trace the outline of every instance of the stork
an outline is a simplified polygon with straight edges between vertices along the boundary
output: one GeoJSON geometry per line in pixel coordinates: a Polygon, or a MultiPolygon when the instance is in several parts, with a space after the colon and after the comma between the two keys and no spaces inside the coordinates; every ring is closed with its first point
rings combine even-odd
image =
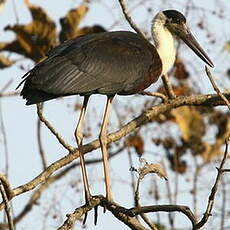
{"type": "Polygon", "coordinates": [[[186,19],[183,14],[175,10],[165,10],[158,13],[153,19],[151,31],[154,45],[145,39],[139,34],[127,31],[121,31],[97,33],[81,36],[67,41],[54,48],[47,54],[47,58],[39,63],[27,73],[24,75],[24,79],[19,85],[24,84],[21,95],[26,101],[27,105],[39,103],[63,96],[76,95],[84,96],[84,98],[79,120],[75,132],[75,136],[79,152],[81,169],[85,193],[86,202],[90,202],[91,197],[82,146],[83,135],[82,132],[84,119],[89,97],[93,94],[102,94],[107,96],[107,102],[105,108],[104,116],[99,137],[101,148],[103,161],[107,200],[112,201],[111,183],[110,180],[107,147],[107,127],[111,109],[112,102],[115,95],[129,95],[137,93],[148,87],[153,83],[157,81],[159,77],[167,73],[174,63],[176,54],[174,43],[174,38],[180,38],[209,66],[214,67],[212,62],[191,33],[186,23],[186,19]]]}

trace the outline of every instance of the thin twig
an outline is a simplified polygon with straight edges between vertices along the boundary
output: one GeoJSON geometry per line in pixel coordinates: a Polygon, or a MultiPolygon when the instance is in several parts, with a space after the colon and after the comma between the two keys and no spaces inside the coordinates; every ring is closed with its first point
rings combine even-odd
{"type": "Polygon", "coordinates": [[[0,125],[2,133],[3,139],[4,152],[5,156],[5,172],[6,176],[8,176],[9,166],[9,158],[8,145],[6,132],[3,116],[2,109],[2,105],[0,100],[0,125]]]}
{"type": "MultiPolygon", "coordinates": [[[[38,143],[39,153],[42,161],[43,169],[45,170],[47,168],[47,164],[44,151],[42,144],[41,131],[41,124],[42,124],[40,119],[38,116],[37,123],[37,137],[38,143]]],[[[41,105],[41,110],[43,110],[43,102],[41,105]]]]}
{"type": "Polygon", "coordinates": [[[8,223],[9,230],[13,230],[15,229],[14,227],[13,218],[12,218],[10,205],[9,198],[7,192],[8,194],[8,188],[6,189],[5,185],[7,180],[6,178],[3,180],[2,181],[3,177],[2,175],[0,178],[0,191],[2,198],[3,201],[5,205],[5,211],[8,223]]]}
{"type": "MultiPolygon", "coordinates": [[[[173,204],[177,204],[178,188],[179,187],[178,182],[179,184],[178,175],[178,167],[179,169],[178,162],[178,158],[177,154],[179,153],[175,152],[173,158],[174,163],[176,171],[175,169],[175,176],[174,183],[175,181],[174,190],[174,199],[173,204]]],[[[174,214],[170,214],[172,222],[171,220],[171,229],[174,230],[175,228],[175,222],[176,214],[172,213],[174,214]]]]}
{"type": "Polygon", "coordinates": [[[72,152],[76,149],[73,147],[64,140],[63,138],[50,123],[48,120],[47,121],[43,115],[42,111],[41,104],[37,104],[37,113],[39,118],[46,126],[54,135],[62,146],[70,152],[72,152]]]}
{"type": "Polygon", "coordinates": [[[5,97],[18,96],[20,93],[16,91],[17,92],[13,91],[15,92],[9,92],[3,93],[5,92],[1,93],[0,92],[0,97],[5,97]]]}
{"type": "Polygon", "coordinates": [[[224,230],[224,227],[226,215],[225,216],[226,208],[226,195],[227,193],[226,188],[226,184],[224,178],[222,178],[222,198],[221,217],[220,226],[220,230],[224,230]]]}
{"type": "Polygon", "coordinates": [[[224,95],[217,86],[208,67],[206,66],[205,65],[205,70],[208,77],[213,87],[213,88],[217,93],[223,100],[226,104],[227,105],[229,110],[230,110],[230,103],[226,97],[224,95]]]}
{"type": "Polygon", "coordinates": [[[141,213],[140,214],[141,218],[143,219],[146,224],[150,227],[150,229],[154,230],[158,230],[157,226],[152,222],[150,221],[146,215],[147,214],[141,213]]]}
{"type": "Polygon", "coordinates": [[[13,81],[11,78],[2,88],[0,91],[2,94],[5,90],[6,92],[6,89],[10,86],[13,81]]]}
{"type": "MultiPolygon", "coordinates": [[[[154,196],[153,194],[155,201],[154,203],[157,205],[159,204],[158,200],[160,199],[159,191],[158,188],[157,181],[155,177],[153,177],[154,190],[153,188],[154,192],[153,190],[154,196]]],[[[159,223],[160,225],[161,221],[160,215],[157,211],[156,216],[158,225],[159,223]]]]}
{"type": "Polygon", "coordinates": [[[129,16],[128,11],[124,3],[124,0],[118,0],[122,9],[122,11],[126,19],[132,28],[140,35],[145,39],[146,39],[145,36],[141,31],[136,25],[133,21],[131,17],[129,16]]]}
{"type": "MultiPolygon", "coordinates": [[[[203,168],[208,162],[205,162],[199,165],[197,163],[197,161],[196,161],[195,162],[196,166],[194,174],[193,183],[193,190],[192,188],[193,194],[193,208],[194,214],[197,218],[197,203],[198,191],[197,186],[198,188],[198,180],[200,176],[200,172],[203,168]]],[[[196,160],[196,157],[195,155],[194,158],[196,160]]]]}
{"type": "Polygon", "coordinates": [[[212,209],[214,204],[215,196],[217,192],[218,187],[221,180],[222,174],[223,176],[223,172],[222,170],[224,165],[227,158],[228,152],[228,147],[229,137],[228,140],[225,141],[225,150],[224,155],[220,164],[219,168],[217,168],[218,172],[216,177],[215,182],[211,190],[211,192],[208,199],[208,202],[205,213],[204,214],[202,219],[195,225],[193,229],[200,229],[208,220],[211,215],[212,209]]]}
{"type": "Polygon", "coordinates": [[[165,88],[165,90],[169,98],[172,99],[176,98],[176,96],[173,90],[173,88],[169,79],[168,75],[166,74],[162,76],[162,80],[165,88]]]}
{"type": "MultiPolygon", "coordinates": [[[[115,103],[113,103],[113,108],[117,117],[119,124],[119,128],[123,127],[122,126],[122,119],[119,113],[119,111],[115,103]]],[[[133,192],[134,204],[135,206],[135,181],[134,174],[131,172],[130,171],[131,177],[131,187],[133,192]]],[[[126,144],[126,141],[125,143],[128,155],[129,164],[130,168],[129,166],[130,169],[133,165],[131,153],[130,147],[126,144]]]]}
{"type": "Polygon", "coordinates": [[[158,92],[156,92],[142,91],[137,94],[151,96],[162,98],[160,99],[164,102],[167,101],[167,97],[163,94],[158,92]]]}
{"type": "MultiPolygon", "coordinates": [[[[166,182],[167,194],[168,192],[167,198],[168,196],[169,204],[173,205],[171,204],[173,204],[172,197],[172,193],[169,181],[167,184],[166,182]]],[[[174,222],[174,218],[172,217],[174,217],[170,211],[168,214],[168,219],[171,229],[173,229],[174,222]]],[[[165,170],[166,170],[165,162],[163,161],[162,160],[162,164],[165,170]]]]}
{"type": "Polygon", "coordinates": [[[230,172],[230,169],[221,169],[221,170],[223,173],[226,172],[230,172]]]}
{"type": "Polygon", "coordinates": [[[139,205],[139,191],[140,181],[141,181],[140,177],[138,177],[137,184],[136,183],[135,197],[134,196],[135,202],[135,206],[138,207],[139,205]]]}
{"type": "MultiPolygon", "coordinates": [[[[135,4],[134,2],[134,4],[130,6],[129,11],[129,13],[134,11],[136,9],[143,5],[146,0],[140,0],[135,4]]],[[[121,21],[123,18],[123,14],[121,19],[121,17],[119,17],[115,20],[114,21],[108,28],[108,31],[110,31],[114,29],[121,21]]]]}
{"type": "MultiPolygon", "coordinates": [[[[140,174],[137,181],[137,183],[135,192],[134,201],[135,199],[135,204],[136,208],[140,208],[141,207],[139,201],[140,199],[139,194],[139,190],[141,179],[140,174]]],[[[144,221],[150,228],[154,230],[158,230],[158,229],[154,223],[150,221],[146,215],[145,216],[144,212],[140,212],[140,215],[141,217],[144,221]]]]}
{"type": "Polygon", "coordinates": [[[4,189],[8,199],[9,201],[13,196],[13,192],[10,185],[8,180],[6,176],[2,174],[0,174],[0,179],[1,183],[4,187],[4,189]]]}
{"type": "Polygon", "coordinates": [[[10,80],[1,88],[0,93],[0,97],[2,97],[15,96],[19,95],[19,92],[15,91],[11,92],[5,92],[9,87],[13,81],[12,79],[10,80]]]}
{"type": "Polygon", "coordinates": [[[16,5],[15,0],[11,1],[13,2],[13,10],[15,15],[16,23],[17,25],[19,23],[19,19],[17,11],[17,9],[16,5]]]}
{"type": "MultiPolygon", "coordinates": [[[[130,172],[131,176],[131,186],[133,194],[134,204],[135,206],[135,177],[133,172],[130,172]]],[[[130,169],[133,165],[133,163],[131,151],[129,146],[127,146],[128,159],[129,161],[130,169]]]]}

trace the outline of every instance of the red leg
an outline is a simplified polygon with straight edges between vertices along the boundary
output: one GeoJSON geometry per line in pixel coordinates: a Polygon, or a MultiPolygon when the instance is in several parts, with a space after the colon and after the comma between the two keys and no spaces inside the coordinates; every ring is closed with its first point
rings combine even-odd
{"type": "Polygon", "coordinates": [[[103,119],[101,130],[99,138],[101,146],[103,161],[104,173],[105,177],[106,193],[106,199],[107,197],[108,201],[112,201],[112,195],[110,178],[109,165],[108,159],[107,144],[107,128],[110,115],[112,106],[112,101],[114,97],[115,96],[108,96],[103,119]]]}
{"type": "Polygon", "coordinates": [[[85,197],[86,203],[89,203],[91,198],[91,195],[89,189],[89,185],[88,180],[85,163],[84,156],[82,148],[83,134],[83,126],[85,114],[88,102],[89,96],[85,96],[84,99],[77,126],[74,135],[75,133],[75,136],[79,152],[80,162],[81,169],[83,181],[85,193],[85,197]]]}

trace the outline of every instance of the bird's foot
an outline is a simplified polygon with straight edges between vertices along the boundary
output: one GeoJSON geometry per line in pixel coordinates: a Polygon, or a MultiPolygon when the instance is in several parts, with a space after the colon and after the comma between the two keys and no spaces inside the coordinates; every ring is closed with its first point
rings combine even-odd
{"type": "Polygon", "coordinates": [[[89,193],[90,194],[85,194],[85,204],[88,206],[92,206],[93,201],[92,203],[93,200],[93,196],[89,193]]]}
{"type": "MultiPolygon", "coordinates": [[[[106,197],[106,199],[108,203],[112,203],[113,201],[112,194],[107,194],[106,197]]],[[[103,213],[105,213],[107,208],[106,207],[105,203],[103,206],[103,213]]]]}
{"type": "MultiPolygon", "coordinates": [[[[93,199],[92,195],[88,192],[89,193],[85,192],[85,206],[90,206],[88,207],[92,206],[92,199],[93,199]]],[[[83,223],[84,226],[87,220],[88,215],[88,211],[87,211],[84,216],[83,223]]]]}
{"type": "MultiPolygon", "coordinates": [[[[98,205],[95,206],[94,201],[96,200],[93,200],[97,197],[96,196],[94,197],[90,194],[86,195],[85,196],[85,206],[87,206],[91,209],[94,208],[94,222],[95,226],[97,224],[98,216],[98,205]]],[[[87,211],[84,216],[83,223],[83,225],[85,225],[87,220],[88,215],[88,211],[87,211]]]]}

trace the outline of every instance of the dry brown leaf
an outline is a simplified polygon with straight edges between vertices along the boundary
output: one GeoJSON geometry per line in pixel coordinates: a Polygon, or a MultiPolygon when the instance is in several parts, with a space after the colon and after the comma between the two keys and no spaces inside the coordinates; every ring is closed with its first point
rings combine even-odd
{"type": "Polygon", "coordinates": [[[147,175],[151,173],[153,173],[157,174],[160,178],[165,178],[163,179],[168,180],[165,170],[160,164],[151,164],[145,163],[145,165],[144,166],[139,168],[138,171],[140,179],[142,179],[147,175]]]}
{"type": "Polygon", "coordinates": [[[189,85],[184,84],[180,84],[179,86],[173,88],[173,90],[176,96],[182,96],[180,95],[188,96],[193,94],[193,89],[188,86],[189,85]]]}
{"type": "Polygon", "coordinates": [[[162,144],[164,148],[169,149],[167,150],[174,148],[176,146],[176,142],[173,137],[167,137],[165,138],[152,138],[152,141],[157,145],[158,145],[162,144]]]}
{"type": "Polygon", "coordinates": [[[95,25],[91,27],[84,27],[76,31],[76,32],[75,36],[79,36],[87,34],[95,33],[106,32],[105,28],[99,25],[95,25]]]}
{"type": "Polygon", "coordinates": [[[216,142],[214,144],[204,143],[205,149],[201,155],[203,158],[205,162],[209,162],[210,160],[214,159],[219,156],[223,155],[223,151],[222,147],[225,143],[225,140],[229,137],[230,129],[230,120],[227,121],[225,132],[221,134],[223,135],[217,137],[216,142]]]}
{"type": "Polygon", "coordinates": [[[230,41],[226,42],[226,44],[224,46],[224,50],[228,51],[229,53],[230,51],[230,41]]]}
{"type": "Polygon", "coordinates": [[[9,59],[2,55],[0,55],[0,69],[6,68],[9,67],[15,63],[16,62],[9,59]]]}
{"type": "Polygon", "coordinates": [[[25,25],[19,25],[17,24],[13,26],[8,26],[4,29],[12,31],[16,34],[16,38],[14,41],[7,43],[0,43],[0,50],[4,50],[18,53],[19,54],[31,59],[37,62],[44,57],[48,50],[57,44],[57,36],[55,23],[53,21],[42,8],[34,5],[30,4],[28,0],[24,0],[29,9],[32,16],[33,21],[29,24],[25,25]]]}
{"type": "Polygon", "coordinates": [[[126,140],[126,145],[130,147],[134,147],[136,151],[136,153],[140,156],[142,156],[144,152],[144,142],[142,138],[139,134],[137,134],[129,136],[126,140]]]}
{"type": "MultiPolygon", "coordinates": [[[[180,82],[180,84],[176,86],[174,84],[172,87],[174,92],[176,96],[182,96],[180,95],[188,96],[193,94],[194,92],[194,90],[186,83],[188,82],[180,82]]],[[[159,87],[157,91],[158,92],[163,94],[166,95],[165,87],[163,86],[161,87],[159,87]]]]}
{"type": "Polygon", "coordinates": [[[178,80],[187,79],[189,77],[189,73],[186,68],[182,60],[178,58],[177,58],[175,62],[175,70],[174,74],[175,78],[180,79],[178,80]]]}
{"type": "Polygon", "coordinates": [[[64,17],[60,19],[61,29],[59,36],[59,38],[60,42],[64,42],[66,40],[73,38],[77,36],[77,32],[79,29],[79,25],[81,21],[84,17],[88,11],[88,7],[84,6],[86,5],[82,5],[78,7],[78,8],[70,10],[65,17],[64,17]]]}
{"type": "Polygon", "coordinates": [[[180,107],[172,110],[172,114],[175,118],[176,122],[178,125],[181,131],[183,140],[187,142],[188,142],[195,139],[201,139],[201,138],[204,134],[205,130],[205,126],[204,122],[203,117],[199,111],[196,109],[198,108],[185,106],[184,107],[180,107]]]}
{"type": "Polygon", "coordinates": [[[186,172],[188,167],[187,166],[187,165],[186,161],[181,158],[182,157],[184,152],[185,152],[184,147],[186,146],[182,145],[184,146],[176,146],[174,154],[167,154],[167,158],[169,162],[171,169],[176,172],[182,174],[186,172]]]}

